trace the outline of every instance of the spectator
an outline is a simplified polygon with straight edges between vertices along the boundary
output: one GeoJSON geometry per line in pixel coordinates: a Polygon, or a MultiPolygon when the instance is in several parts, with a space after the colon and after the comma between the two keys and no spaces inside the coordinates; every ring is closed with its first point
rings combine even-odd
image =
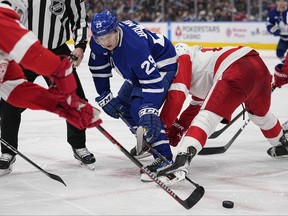
{"type": "Polygon", "coordinates": [[[276,52],[276,56],[281,60],[279,61],[284,62],[285,58],[285,53],[287,52],[288,48],[288,22],[287,17],[288,13],[287,8],[287,1],[285,0],[276,0],[277,7],[271,11],[269,13],[267,19],[267,26],[266,26],[269,33],[273,34],[275,36],[279,37],[279,41],[277,45],[276,52]]]}

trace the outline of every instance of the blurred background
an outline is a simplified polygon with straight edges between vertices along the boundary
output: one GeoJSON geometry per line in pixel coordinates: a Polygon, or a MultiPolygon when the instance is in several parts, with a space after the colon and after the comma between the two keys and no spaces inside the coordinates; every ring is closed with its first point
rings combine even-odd
{"type": "MultiPolygon", "coordinates": [[[[251,47],[255,49],[275,50],[279,39],[267,31],[266,25],[268,14],[272,9],[276,8],[276,0],[181,0],[89,0],[85,0],[86,11],[88,16],[88,24],[90,25],[93,15],[98,12],[105,10],[110,10],[118,17],[119,21],[130,19],[141,23],[143,27],[155,32],[162,34],[174,43],[186,43],[191,46],[194,45],[200,45],[205,47],[234,46],[242,45],[251,47]]],[[[91,36],[91,30],[88,35],[91,36]]]]}
{"type": "Polygon", "coordinates": [[[152,22],[174,21],[178,22],[201,21],[262,21],[266,20],[268,12],[276,6],[275,1],[263,0],[119,0],[115,1],[111,0],[85,0],[87,13],[90,21],[94,13],[107,9],[111,10],[118,15],[119,20],[132,19],[141,22],[154,21],[152,22]]]}

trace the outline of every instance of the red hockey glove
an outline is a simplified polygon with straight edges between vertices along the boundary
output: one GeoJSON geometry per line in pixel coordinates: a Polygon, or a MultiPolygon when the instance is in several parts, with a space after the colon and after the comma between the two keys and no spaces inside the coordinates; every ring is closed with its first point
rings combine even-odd
{"type": "Polygon", "coordinates": [[[64,95],[69,94],[75,91],[77,87],[77,84],[74,76],[72,72],[73,71],[71,62],[67,56],[60,56],[61,60],[62,60],[58,68],[57,69],[50,78],[51,84],[52,87],[56,87],[56,90],[60,91],[58,92],[64,95]]]}
{"type": "Polygon", "coordinates": [[[167,137],[170,141],[170,145],[175,147],[176,146],[177,146],[181,139],[183,135],[188,129],[190,127],[191,123],[194,118],[198,113],[200,109],[200,105],[189,105],[183,112],[180,116],[179,120],[176,119],[176,120],[168,130],[166,130],[166,133],[167,137]]]}
{"type": "MultiPolygon", "coordinates": [[[[76,107],[72,107],[72,106],[68,109],[65,110],[64,117],[66,114],[66,118],[69,123],[80,129],[92,128],[93,127],[97,126],[102,123],[102,121],[99,116],[100,112],[101,111],[93,107],[86,101],[80,98],[75,94],[76,95],[71,96],[71,100],[74,105],[78,104],[77,105],[76,107]]],[[[70,98],[68,98],[69,102],[70,98]]]]}
{"type": "Polygon", "coordinates": [[[172,125],[170,129],[166,131],[167,137],[170,141],[170,145],[174,147],[176,147],[181,140],[183,135],[186,131],[188,129],[181,125],[181,121],[177,120],[172,124],[172,125]]]}
{"type": "Polygon", "coordinates": [[[279,64],[275,66],[274,78],[275,86],[281,88],[283,84],[284,85],[288,83],[288,76],[287,71],[285,74],[285,71],[283,69],[283,64],[279,64]]]}
{"type": "Polygon", "coordinates": [[[82,130],[88,128],[94,127],[97,126],[102,123],[102,121],[99,116],[100,112],[101,111],[93,107],[86,101],[82,99],[74,93],[73,93],[69,95],[65,95],[59,94],[59,92],[54,88],[50,88],[49,91],[56,97],[59,102],[57,107],[55,111],[59,116],[65,118],[67,122],[68,122],[74,126],[82,130]]]}

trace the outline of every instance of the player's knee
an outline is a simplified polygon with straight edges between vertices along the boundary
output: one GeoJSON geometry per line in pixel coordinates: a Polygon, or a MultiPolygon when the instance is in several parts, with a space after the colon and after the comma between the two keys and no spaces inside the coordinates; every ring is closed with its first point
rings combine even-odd
{"type": "Polygon", "coordinates": [[[276,125],[277,121],[277,118],[271,113],[273,112],[268,111],[264,116],[260,116],[254,115],[250,113],[248,113],[248,115],[252,122],[258,126],[263,130],[268,130],[272,128],[276,125]]]}

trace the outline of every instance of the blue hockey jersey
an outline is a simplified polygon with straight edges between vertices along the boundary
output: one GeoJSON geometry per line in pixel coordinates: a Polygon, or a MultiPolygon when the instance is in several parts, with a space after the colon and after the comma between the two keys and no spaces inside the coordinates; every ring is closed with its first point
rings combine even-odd
{"type": "Polygon", "coordinates": [[[266,26],[268,31],[276,36],[280,36],[284,41],[288,40],[288,25],[287,20],[288,22],[287,13],[288,15],[287,10],[281,12],[275,8],[274,10],[270,11],[270,12],[267,19],[266,26]]]}
{"type": "Polygon", "coordinates": [[[112,68],[122,76],[126,80],[135,86],[139,87],[142,91],[143,103],[151,103],[157,106],[159,106],[163,96],[163,91],[162,74],[171,71],[175,72],[177,69],[177,57],[175,49],[172,43],[162,35],[154,33],[143,28],[135,21],[128,20],[119,23],[119,42],[118,47],[111,51],[104,48],[95,41],[92,36],[90,42],[91,51],[88,65],[93,77],[94,83],[98,94],[100,95],[106,91],[110,91],[110,85],[109,78],[112,77],[112,68]]]}

